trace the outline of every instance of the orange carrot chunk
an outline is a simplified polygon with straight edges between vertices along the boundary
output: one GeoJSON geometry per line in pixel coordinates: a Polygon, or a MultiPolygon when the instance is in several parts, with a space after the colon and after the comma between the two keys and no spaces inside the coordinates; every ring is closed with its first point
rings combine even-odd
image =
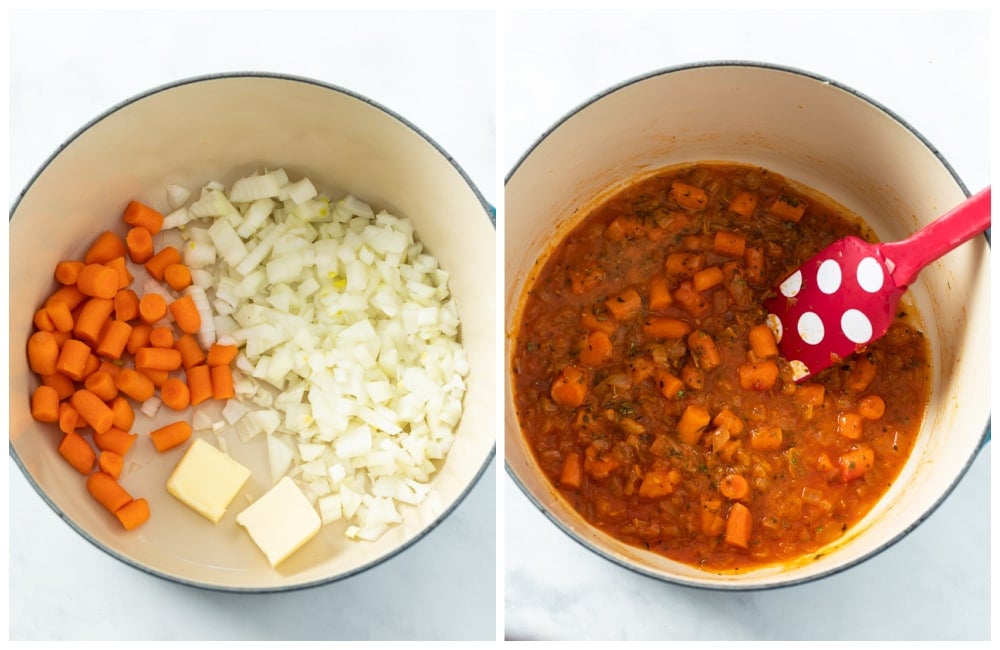
{"type": "Polygon", "coordinates": [[[149,346],[149,340],[152,329],[152,325],[142,322],[134,325],[125,348],[129,353],[134,355],[137,350],[141,348],[149,346]]]}
{"type": "Polygon", "coordinates": [[[115,515],[126,530],[133,530],[149,519],[150,515],[150,510],[148,502],[145,498],[139,498],[131,501],[115,511],[115,515]]]}
{"type": "Polygon", "coordinates": [[[83,342],[76,339],[69,339],[62,345],[56,365],[56,370],[73,380],[80,381],[83,379],[90,354],[90,348],[83,342]]]}
{"type": "Polygon", "coordinates": [[[129,286],[134,279],[126,264],[125,257],[117,257],[106,263],[106,267],[113,269],[116,273],[118,278],[118,284],[117,289],[120,290],[129,286]]]}
{"type": "Polygon", "coordinates": [[[210,367],[206,365],[196,365],[186,370],[187,378],[187,382],[190,394],[190,403],[192,406],[197,405],[213,397],[213,393],[211,373],[210,367]]]}
{"type": "Polygon", "coordinates": [[[87,300],[76,319],[73,335],[88,345],[95,345],[99,342],[101,334],[106,323],[114,309],[114,303],[112,299],[94,297],[87,300]]]}
{"type": "Polygon", "coordinates": [[[117,257],[124,257],[127,253],[126,248],[124,243],[118,235],[111,231],[105,231],[97,238],[85,255],[83,262],[86,264],[105,264],[117,257]]]}
{"type": "Polygon", "coordinates": [[[74,285],[61,287],[51,294],[44,304],[46,308],[57,302],[65,302],[71,311],[85,301],[87,297],[74,285]]]}
{"type": "Polygon", "coordinates": [[[55,338],[50,332],[40,331],[32,334],[29,338],[27,344],[27,352],[29,367],[32,371],[40,375],[52,375],[57,372],[59,359],[61,354],[60,347],[55,338]]]}
{"type": "Polygon", "coordinates": [[[584,342],[583,346],[580,351],[580,361],[585,365],[593,367],[599,366],[610,360],[613,355],[613,346],[609,337],[605,332],[598,330],[589,333],[584,342]]]}
{"type": "Polygon", "coordinates": [[[153,396],[155,392],[155,387],[152,381],[147,377],[141,373],[131,368],[123,368],[116,379],[115,382],[117,389],[134,400],[141,403],[153,396]]]}
{"type": "Polygon", "coordinates": [[[125,349],[133,329],[131,325],[124,321],[115,318],[109,321],[102,338],[96,350],[98,355],[108,359],[120,359],[125,349]]]}
{"type": "Polygon", "coordinates": [[[140,302],[136,293],[130,289],[121,289],[116,294],[113,300],[115,318],[122,321],[130,321],[139,317],[139,306],[140,302]]]}
{"type": "Polygon", "coordinates": [[[84,475],[89,474],[93,468],[94,463],[96,459],[96,455],[88,442],[80,435],[74,432],[70,432],[65,434],[58,447],[58,453],[73,467],[79,472],[84,475]]]}
{"type": "Polygon", "coordinates": [[[561,486],[570,489],[579,489],[582,484],[583,465],[581,455],[577,452],[570,452],[564,459],[559,480],[561,486]]]}
{"type": "Polygon", "coordinates": [[[149,342],[152,347],[167,348],[173,348],[175,340],[173,329],[169,326],[156,326],[151,330],[149,342]]]}
{"type": "Polygon", "coordinates": [[[564,368],[551,387],[551,398],[560,405],[575,408],[581,405],[586,397],[588,390],[585,373],[575,366],[570,365],[564,368]]]}
{"type": "Polygon", "coordinates": [[[741,474],[730,474],[723,478],[719,485],[720,492],[727,498],[731,500],[737,501],[745,499],[749,496],[750,490],[749,482],[741,474]]]}
{"type": "Polygon", "coordinates": [[[164,280],[165,269],[170,265],[184,262],[180,253],[174,246],[166,246],[147,261],[144,266],[151,276],[160,281],[164,280]]]}
{"type": "Polygon", "coordinates": [[[56,372],[57,373],[46,375],[42,375],[41,380],[44,385],[49,386],[56,390],[60,401],[69,398],[76,389],[73,380],[63,374],[56,372]]]}
{"type": "MultiPolygon", "coordinates": [[[[111,403],[110,406],[115,416],[112,426],[114,428],[127,431],[131,428],[135,418],[135,413],[127,398],[119,394],[111,403]]],[[[117,377],[116,379],[116,389],[117,387],[117,377]]]]}
{"type": "Polygon", "coordinates": [[[190,403],[190,392],[186,383],[178,378],[171,377],[165,380],[160,388],[160,396],[163,404],[174,410],[184,410],[190,403]]]}
{"type": "Polygon", "coordinates": [[[186,421],[181,420],[170,424],[150,432],[150,437],[157,451],[161,453],[178,446],[182,444],[188,440],[192,433],[191,425],[186,421]]]}
{"type": "Polygon", "coordinates": [[[220,400],[230,399],[235,397],[235,393],[234,382],[231,370],[229,366],[210,366],[210,372],[212,387],[212,394],[215,399],[220,400]]]}
{"type": "Polygon", "coordinates": [[[138,349],[135,353],[134,362],[136,369],[142,369],[163,370],[170,371],[179,369],[182,364],[182,358],[180,352],[172,348],[161,348],[149,346],[138,349]]]}
{"type": "Polygon", "coordinates": [[[150,293],[145,295],[140,299],[139,306],[139,314],[143,321],[148,324],[152,324],[161,319],[167,314],[167,304],[166,300],[162,295],[155,293],[150,293]]]}
{"type": "Polygon", "coordinates": [[[125,456],[139,435],[115,428],[111,428],[107,432],[100,434],[96,432],[93,436],[94,442],[98,449],[105,451],[111,451],[123,457],[125,456]]]}
{"type": "Polygon", "coordinates": [[[744,549],[749,547],[750,538],[752,530],[752,515],[749,509],[741,503],[734,503],[731,508],[728,516],[726,520],[725,540],[729,545],[744,549]]]}
{"type": "Polygon", "coordinates": [[[207,360],[207,364],[210,366],[228,365],[236,358],[239,348],[235,345],[225,345],[217,343],[213,343],[208,351],[207,360]]]}
{"type": "Polygon", "coordinates": [[[41,422],[51,423],[59,421],[59,399],[57,391],[50,386],[40,385],[33,392],[31,396],[31,413],[33,418],[41,422]]]}
{"type": "Polygon", "coordinates": [[[80,271],[84,266],[83,261],[73,260],[71,261],[63,261],[58,263],[55,268],[54,275],[56,281],[63,285],[75,285],[80,271]]]}
{"type": "Polygon", "coordinates": [[[201,316],[193,299],[189,294],[184,296],[170,303],[169,309],[177,325],[184,333],[191,334],[197,333],[201,327],[201,316]]]}
{"type": "Polygon", "coordinates": [[[170,287],[176,291],[181,291],[192,284],[192,276],[189,268],[184,263],[175,263],[167,266],[164,270],[164,279],[170,287]]]}
{"type": "Polygon", "coordinates": [[[130,229],[126,235],[126,244],[131,262],[138,264],[144,264],[150,260],[154,254],[154,246],[151,233],[145,227],[139,226],[130,229]]]}
{"type": "Polygon", "coordinates": [[[115,378],[107,371],[98,370],[87,377],[84,384],[86,388],[92,392],[105,402],[109,402],[115,399],[118,395],[118,391],[115,385],[115,378]]]}
{"type": "Polygon", "coordinates": [[[110,512],[114,513],[132,501],[131,495],[112,477],[106,473],[99,471],[90,475],[87,480],[87,488],[89,493],[110,512]]]}
{"type": "Polygon", "coordinates": [[[129,202],[124,211],[123,216],[123,221],[127,224],[134,227],[143,227],[152,235],[157,234],[162,228],[164,218],[162,214],[149,206],[134,200],[129,202]]]}
{"type": "Polygon", "coordinates": [[[54,330],[61,332],[71,332],[74,325],[74,320],[71,312],[68,306],[62,302],[57,302],[50,306],[44,308],[52,324],[54,330]]]}
{"type": "Polygon", "coordinates": [[[101,471],[107,474],[116,480],[120,479],[124,464],[124,458],[120,455],[112,451],[102,450],[98,457],[98,466],[101,471]]]}
{"type": "MultiPolygon", "coordinates": [[[[184,334],[174,342],[174,349],[181,353],[182,361],[182,365],[185,370],[200,364],[205,363],[207,359],[206,355],[195,337],[190,334],[184,334]]],[[[211,356],[211,348],[208,355],[211,356]]]]}
{"type": "Polygon", "coordinates": [[[82,422],[77,411],[69,401],[59,403],[59,428],[62,433],[70,433],[75,431],[77,427],[82,426],[82,422]]]}
{"type": "Polygon", "coordinates": [[[114,421],[114,412],[96,394],[85,388],[76,391],[70,399],[73,406],[79,413],[83,420],[93,428],[95,432],[103,433],[110,429],[114,421]]]}

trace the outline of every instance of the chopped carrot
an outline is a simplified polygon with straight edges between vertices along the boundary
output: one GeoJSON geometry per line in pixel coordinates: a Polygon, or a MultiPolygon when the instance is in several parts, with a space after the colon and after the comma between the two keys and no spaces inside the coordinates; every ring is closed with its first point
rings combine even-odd
{"type": "Polygon", "coordinates": [[[48,308],[44,306],[35,311],[32,322],[38,330],[43,331],[52,332],[56,330],[49,314],[48,308]]]}
{"type": "Polygon", "coordinates": [[[605,333],[598,330],[589,333],[585,339],[584,344],[580,351],[580,361],[584,364],[593,367],[600,366],[609,360],[613,354],[613,346],[609,336],[605,333]]]}
{"type": "Polygon", "coordinates": [[[81,378],[84,381],[100,368],[102,362],[99,357],[91,352],[87,356],[83,372],[81,378]]]}
{"type": "Polygon", "coordinates": [[[58,421],[60,430],[64,433],[70,433],[75,431],[78,427],[82,426],[81,418],[76,410],[69,401],[59,402],[59,417],[58,421]]]}
{"type": "Polygon", "coordinates": [[[774,451],[780,449],[783,443],[783,432],[780,426],[775,424],[760,423],[751,428],[749,442],[751,448],[760,451],[774,451]]]}
{"type": "Polygon", "coordinates": [[[104,402],[109,402],[115,399],[118,395],[118,391],[115,385],[115,379],[109,372],[99,370],[88,376],[85,382],[85,387],[96,395],[104,402]]]}
{"type": "Polygon", "coordinates": [[[103,336],[96,350],[96,354],[108,359],[120,359],[125,349],[133,329],[131,325],[124,321],[115,318],[109,320],[103,336]]]}
{"type": "Polygon", "coordinates": [[[149,346],[140,348],[135,352],[134,358],[134,362],[136,369],[143,369],[164,370],[168,371],[180,369],[182,363],[182,358],[180,352],[172,348],[161,348],[149,346]]]}
{"type": "Polygon", "coordinates": [[[71,312],[66,303],[61,302],[57,302],[52,305],[44,308],[55,330],[62,332],[71,332],[74,326],[74,320],[71,312]]]}
{"type": "Polygon", "coordinates": [[[150,510],[148,502],[145,498],[139,498],[131,501],[117,510],[114,514],[126,530],[133,530],[145,522],[150,518],[150,510]]]}
{"type": "Polygon", "coordinates": [[[62,400],[69,398],[76,389],[73,380],[67,376],[56,371],[55,373],[41,376],[41,380],[44,385],[54,388],[57,392],[59,399],[62,400]]]}
{"type": "Polygon", "coordinates": [[[125,257],[118,257],[106,263],[106,266],[114,270],[118,277],[118,284],[117,289],[120,290],[129,286],[134,279],[126,264],[125,257]]]}
{"type": "Polygon", "coordinates": [[[702,508],[701,525],[701,532],[705,535],[712,537],[716,537],[724,531],[726,525],[726,521],[722,516],[723,503],[721,499],[703,499],[701,504],[702,508]]]}
{"type": "Polygon", "coordinates": [[[766,209],[772,214],[784,220],[797,223],[803,216],[808,206],[802,199],[784,195],[779,195],[771,205],[766,209]]]}
{"type": "Polygon", "coordinates": [[[80,271],[84,266],[83,261],[73,260],[68,261],[63,261],[58,263],[55,268],[54,275],[56,281],[63,285],[75,285],[80,271]]]}
{"type": "Polygon", "coordinates": [[[88,345],[96,345],[107,321],[114,309],[114,304],[112,299],[92,297],[84,305],[76,319],[73,335],[88,345]]]}
{"type": "Polygon", "coordinates": [[[561,471],[559,482],[561,486],[570,489],[578,490],[582,484],[583,469],[582,456],[577,452],[569,452],[564,459],[561,471]]]}
{"type": "Polygon", "coordinates": [[[94,463],[96,459],[96,455],[88,442],[80,435],[74,432],[70,432],[65,434],[58,447],[58,453],[73,467],[79,472],[84,475],[89,474],[93,468],[94,463]]]}
{"type": "Polygon", "coordinates": [[[157,451],[161,453],[180,445],[187,441],[190,437],[192,433],[191,425],[186,421],[182,420],[170,424],[150,432],[150,436],[157,451]]]}
{"type": "Polygon", "coordinates": [[[90,475],[87,480],[87,488],[91,495],[109,511],[113,514],[133,500],[131,496],[113,477],[99,470],[90,475]]]}
{"type": "Polygon", "coordinates": [[[672,399],[678,395],[684,386],[684,382],[663,367],[657,367],[654,373],[654,380],[661,393],[668,399],[672,399]]]}
{"type": "Polygon", "coordinates": [[[152,235],[157,234],[162,228],[164,218],[162,214],[149,206],[134,200],[128,203],[123,214],[123,221],[127,224],[134,227],[139,226],[143,227],[152,235]]]}
{"type": "Polygon", "coordinates": [[[711,422],[711,417],[708,411],[704,406],[697,404],[690,404],[685,409],[677,425],[677,433],[680,440],[690,445],[695,445],[700,439],[705,427],[711,422]]]}
{"type": "Polygon", "coordinates": [[[886,405],[883,399],[876,395],[868,395],[859,399],[857,407],[859,415],[864,418],[870,420],[878,420],[885,414],[886,405]]]}
{"type": "Polygon", "coordinates": [[[704,291],[722,283],[724,279],[724,275],[720,266],[711,266],[698,271],[693,275],[692,282],[693,286],[696,291],[704,291]]]}
{"type": "Polygon", "coordinates": [[[609,298],[605,302],[607,309],[616,320],[621,321],[627,320],[639,314],[642,308],[642,301],[638,292],[633,288],[629,288],[617,295],[609,298]]]}
{"type": "Polygon", "coordinates": [[[863,425],[862,418],[859,414],[852,412],[843,412],[838,414],[837,425],[837,434],[851,440],[857,440],[861,438],[863,433],[863,425]]]}
{"type": "Polygon", "coordinates": [[[163,296],[157,293],[148,293],[141,297],[139,305],[139,311],[142,321],[148,324],[152,324],[163,318],[167,313],[167,301],[163,296]]]}
{"type": "Polygon", "coordinates": [[[849,390],[856,393],[860,393],[866,390],[870,385],[874,379],[876,371],[876,365],[869,358],[869,354],[860,354],[851,368],[849,376],[845,384],[849,390]]]}
{"type": "Polygon", "coordinates": [[[660,311],[666,309],[672,305],[673,299],[671,295],[667,278],[661,275],[655,275],[650,281],[648,293],[648,306],[651,311],[660,311]]]}
{"type": "Polygon", "coordinates": [[[164,270],[164,279],[169,286],[176,291],[181,291],[192,284],[192,276],[189,268],[184,263],[175,263],[167,266],[164,270]]]}
{"type": "Polygon", "coordinates": [[[231,370],[229,366],[210,366],[210,371],[213,395],[214,399],[221,400],[230,399],[235,397],[235,392],[234,381],[231,370]]]}
{"type": "Polygon", "coordinates": [[[151,347],[168,348],[173,348],[175,341],[174,333],[172,327],[168,326],[154,326],[150,333],[150,337],[149,342],[151,347]]]}
{"type": "Polygon", "coordinates": [[[658,367],[650,357],[641,354],[630,359],[627,365],[632,385],[640,384],[648,378],[653,377],[658,367]]]}
{"type": "MultiPolygon", "coordinates": [[[[181,354],[182,361],[182,365],[185,370],[195,366],[206,362],[207,357],[197,340],[190,334],[184,334],[175,340],[173,347],[181,354]]],[[[208,353],[211,354],[211,348],[208,353]]]]}
{"type": "Polygon", "coordinates": [[[116,480],[120,479],[124,464],[124,458],[120,455],[112,451],[102,450],[98,457],[98,466],[101,471],[107,474],[116,480]]]}
{"type": "Polygon", "coordinates": [[[735,232],[722,230],[717,231],[713,243],[713,251],[718,254],[733,257],[742,257],[744,253],[746,241],[746,236],[735,232]]]}
{"type": "Polygon", "coordinates": [[[100,363],[100,366],[97,371],[107,373],[114,379],[116,379],[123,366],[117,364],[107,359],[103,359],[100,363]]]}
{"type": "Polygon", "coordinates": [[[691,388],[697,390],[704,388],[704,372],[699,369],[694,363],[689,361],[682,368],[680,372],[680,377],[685,384],[691,388]]]}
{"type": "Polygon", "coordinates": [[[604,237],[610,241],[620,241],[624,239],[638,239],[644,234],[645,230],[642,219],[631,215],[622,215],[612,220],[603,232],[604,237]]]}
{"type": "Polygon", "coordinates": [[[141,348],[149,346],[149,339],[152,329],[152,325],[142,322],[134,324],[125,349],[130,353],[134,355],[137,350],[141,348]]]}
{"type": "Polygon", "coordinates": [[[187,381],[190,394],[190,402],[192,406],[197,405],[213,397],[213,393],[210,366],[205,365],[196,365],[186,369],[187,381]]]}
{"type": "Polygon", "coordinates": [[[160,397],[163,404],[174,410],[184,410],[190,403],[190,392],[186,383],[178,378],[172,377],[164,381],[160,389],[160,397]]]}
{"type": "Polygon", "coordinates": [[[111,451],[123,457],[125,456],[139,435],[113,427],[104,433],[94,433],[93,438],[94,442],[98,449],[105,451],[111,451]]]}
{"type": "Polygon", "coordinates": [[[54,330],[51,333],[60,347],[61,348],[64,343],[72,337],[72,334],[67,332],[61,332],[54,330]]]}
{"type": "Polygon", "coordinates": [[[742,432],[745,426],[743,420],[729,408],[725,408],[714,416],[712,423],[718,427],[725,429],[728,434],[732,437],[738,437],[742,432]]]}
{"type": "Polygon", "coordinates": [[[794,395],[795,401],[806,406],[817,406],[822,405],[825,397],[825,385],[816,383],[800,384],[796,389],[794,395]]]}
{"type": "Polygon", "coordinates": [[[746,390],[766,391],[773,387],[777,380],[779,372],[779,369],[775,360],[769,359],[768,360],[758,361],[743,364],[737,367],[737,371],[741,387],[746,390]]]}
{"type": "MultiPolygon", "coordinates": [[[[238,347],[235,345],[225,345],[217,343],[213,343],[209,349],[206,362],[210,366],[229,365],[236,357],[238,353],[238,347]]],[[[612,332],[604,332],[609,335],[612,332]]]]}
{"type": "Polygon", "coordinates": [[[133,290],[125,288],[118,291],[115,296],[113,301],[115,318],[122,321],[131,321],[139,317],[139,306],[140,302],[136,293],[133,290]]]}
{"type": "Polygon", "coordinates": [[[41,422],[52,423],[59,421],[59,399],[57,391],[52,387],[44,385],[40,385],[33,392],[31,396],[31,414],[34,419],[41,422]]]}
{"type": "Polygon", "coordinates": [[[730,509],[729,513],[726,519],[725,536],[726,543],[732,546],[744,549],[748,548],[752,531],[752,515],[749,509],[741,503],[734,503],[730,509]]]}
{"type": "Polygon", "coordinates": [[[152,381],[147,377],[141,373],[131,368],[123,368],[116,379],[116,386],[118,390],[137,402],[144,402],[155,394],[155,387],[152,381]]]}
{"type": "Polygon", "coordinates": [[[177,325],[182,332],[189,334],[195,334],[201,329],[201,317],[193,298],[189,294],[173,301],[169,305],[169,309],[177,325]]]}
{"type": "Polygon", "coordinates": [[[130,259],[133,263],[140,264],[144,264],[150,260],[154,254],[154,246],[151,233],[144,227],[138,226],[130,229],[126,235],[126,245],[130,259]]]}
{"type": "MultiPolygon", "coordinates": [[[[609,335],[613,334],[616,330],[618,326],[615,322],[609,319],[600,319],[589,310],[584,310],[581,319],[581,324],[586,328],[593,331],[597,330],[602,331],[609,335]]],[[[234,346],[226,346],[229,347],[236,347],[234,346]]],[[[235,352],[233,356],[235,359],[235,352]]],[[[211,348],[209,352],[211,353],[211,348]]]]}
{"type": "Polygon", "coordinates": [[[839,456],[837,460],[837,466],[840,471],[840,477],[843,482],[847,482],[863,475],[874,466],[875,456],[874,450],[870,447],[862,444],[855,447],[839,456]]]}
{"type": "Polygon", "coordinates": [[[65,302],[71,311],[79,305],[83,303],[87,298],[75,285],[62,286],[51,295],[44,304],[46,308],[57,302],[65,302]]]}
{"type": "Polygon", "coordinates": [[[757,360],[778,356],[778,350],[776,341],[773,333],[769,326],[765,324],[759,324],[750,328],[748,335],[748,340],[750,348],[757,360]]]}
{"type": "Polygon", "coordinates": [[[114,412],[96,394],[84,387],[76,391],[70,399],[73,406],[78,412],[81,418],[97,432],[103,433],[110,429],[114,421],[114,412]]]}
{"type": "Polygon", "coordinates": [[[729,474],[720,481],[719,488],[723,495],[730,500],[738,501],[746,499],[750,493],[749,481],[740,474],[729,474]]]}
{"type": "Polygon", "coordinates": [[[133,409],[126,397],[119,395],[111,401],[110,406],[114,414],[113,428],[124,430],[129,430],[134,422],[135,414],[133,409]]]}
{"type": "Polygon", "coordinates": [[[645,335],[651,338],[662,339],[679,339],[688,335],[692,329],[690,324],[683,320],[672,317],[652,317],[647,320],[643,326],[643,331],[645,335]]]}
{"type": "Polygon", "coordinates": [[[708,196],[706,192],[700,188],[680,181],[673,181],[668,194],[668,200],[673,202],[690,211],[695,211],[703,209],[708,204],[708,196]]]}
{"type": "Polygon", "coordinates": [[[753,193],[744,191],[736,194],[729,204],[728,209],[748,219],[753,213],[757,205],[757,196],[753,193]]]}
{"type": "Polygon", "coordinates": [[[677,486],[679,486],[682,480],[680,473],[675,470],[651,469],[644,474],[638,490],[638,497],[646,499],[660,499],[673,493],[677,486]]]}
{"type": "Polygon", "coordinates": [[[178,249],[172,246],[166,246],[147,261],[144,266],[151,276],[160,281],[164,280],[164,275],[166,267],[172,264],[182,263],[182,257],[178,249]]]}
{"type": "Polygon", "coordinates": [[[588,390],[586,374],[578,367],[570,365],[564,368],[554,382],[551,388],[551,398],[560,405],[575,408],[581,405],[586,397],[588,390]]]}
{"type": "Polygon", "coordinates": [[[126,255],[126,248],[124,243],[118,235],[111,231],[105,231],[97,238],[85,255],[83,260],[84,264],[104,264],[117,257],[121,257],[126,255]]]}
{"type": "Polygon", "coordinates": [[[700,292],[695,290],[691,282],[684,281],[679,284],[673,295],[676,304],[693,316],[697,318],[704,316],[711,310],[711,306],[707,298],[700,292]]]}
{"type": "Polygon", "coordinates": [[[52,333],[44,331],[40,331],[32,334],[29,338],[27,344],[27,355],[30,369],[38,375],[51,375],[56,373],[58,369],[58,363],[61,353],[60,347],[52,333]]]}
{"type": "Polygon", "coordinates": [[[763,250],[759,248],[747,247],[744,252],[744,261],[747,277],[752,283],[760,284],[764,278],[765,263],[763,250]]]}
{"type": "Polygon", "coordinates": [[[703,268],[705,263],[705,257],[702,253],[688,252],[679,252],[668,255],[665,264],[665,271],[668,277],[691,277],[703,268]]]}
{"type": "Polygon", "coordinates": [[[704,331],[699,329],[691,333],[686,340],[694,362],[701,370],[705,371],[713,369],[721,365],[722,357],[717,345],[711,335],[704,331]]]}
{"type": "Polygon", "coordinates": [[[86,373],[86,368],[91,352],[89,347],[82,341],[75,339],[69,339],[62,345],[56,365],[56,370],[73,380],[78,381],[82,381],[86,373]]]}

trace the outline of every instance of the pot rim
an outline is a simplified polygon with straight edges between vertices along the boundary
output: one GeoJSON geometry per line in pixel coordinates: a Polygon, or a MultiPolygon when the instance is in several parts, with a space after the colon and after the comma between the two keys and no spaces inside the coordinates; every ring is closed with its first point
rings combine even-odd
{"type": "MultiPolygon", "coordinates": [[[[266,71],[233,71],[191,76],[164,83],[131,96],[113,105],[77,129],[47,157],[16,196],[9,213],[10,224],[23,198],[53,161],[92,127],[131,105],[152,96],[189,85],[231,79],[260,79],[286,81],[311,85],[356,99],[400,122],[434,148],[458,173],[479,202],[495,231],[496,225],[494,208],[484,197],[476,185],[456,160],[425,132],[395,111],[363,95],[340,86],[304,76],[266,71]]],[[[187,579],[158,570],[134,560],[106,546],[66,515],[49,497],[27,469],[11,440],[8,453],[29,483],[53,512],[84,539],[111,557],[143,572],[175,583],[205,590],[229,593],[281,593],[302,590],[337,582],[358,575],[399,555],[424,538],[442,523],[465,499],[482,478],[496,454],[496,441],[472,478],[452,504],[441,512],[427,527],[392,551],[369,562],[339,574],[299,584],[245,587],[218,585],[187,579]]]]}
{"type": "MultiPolygon", "coordinates": [[[[577,535],[566,525],[553,515],[519,478],[509,462],[505,459],[506,472],[521,491],[535,507],[571,539],[597,555],[632,572],[664,582],[690,588],[712,591],[765,591],[809,583],[850,569],[882,553],[904,538],[934,513],[956,487],[991,438],[991,416],[989,413],[979,441],[953,481],[927,509],[903,530],[867,553],[828,570],[800,578],[757,584],[726,583],[712,584],[664,575],[645,569],[611,554],[577,535]]],[[[659,68],[627,79],[592,96],[569,111],[541,134],[519,158],[504,179],[505,188],[519,168],[538,146],[565,123],[592,105],[613,94],[630,86],[654,78],[674,73],[711,68],[751,68],[796,75],[828,85],[850,94],[882,112],[917,138],[943,165],[966,197],[970,197],[970,192],[955,170],[938,149],[911,124],[883,104],[853,88],[822,75],[794,67],[758,61],[729,59],[697,62],[659,68]]],[[[504,365],[506,376],[510,360],[505,353],[504,365]]],[[[991,248],[990,233],[988,229],[985,234],[987,246],[991,248]]]]}

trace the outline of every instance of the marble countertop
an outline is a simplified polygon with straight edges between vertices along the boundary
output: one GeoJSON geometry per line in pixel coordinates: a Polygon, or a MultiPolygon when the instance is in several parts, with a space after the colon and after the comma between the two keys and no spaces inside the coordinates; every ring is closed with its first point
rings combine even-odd
{"type": "MultiPolygon", "coordinates": [[[[652,70],[699,61],[738,60],[769,62],[824,75],[879,101],[905,119],[939,149],[971,191],[990,183],[989,15],[919,12],[706,11],[670,11],[654,12],[515,12],[504,15],[503,143],[504,169],[509,171],[523,153],[557,120],[604,89],[652,70]]],[[[990,635],[990,445],[986,445],[954,492],[927,521],[889,550],[843,573],[809,584],[761,592],[723,593],[676,586],[629,572],[593,554],[559,530],[533,506],[508,477],[504,487],[505,633],[508,639],[702,640],[923,639],[987,639],[990,635]]]]}
{"type": "MultiPolygon", "coordinates": [[[[231,71],[277,72],[318,79],[360,93],[410,120],[455,158],[489,201],[497,196],[495,109],[495,18],[493,13],[303,12],[283,9],[266,12],[195,11],[109,12],[91,10],[11,14],[10,28],[10,201],[61,142],[106,109],[143,91],[182,78],[231,71]]],[[[164,640],[495,639],[497,635],[496,466],[495,458],[473,490],[443,523],[403,553],[359,575],[332,584],[290,593],[248,595],[207,591],[176,584],[137,571],[95,548],[61,521],[31,487],[18,467],[9,459],[9,633],[11,640],[164,640]]]]}

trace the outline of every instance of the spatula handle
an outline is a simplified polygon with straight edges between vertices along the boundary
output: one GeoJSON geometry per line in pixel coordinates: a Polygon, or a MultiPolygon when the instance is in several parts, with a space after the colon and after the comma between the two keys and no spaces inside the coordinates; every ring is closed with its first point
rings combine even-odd
{"type": "Polygon", "coordinates": [[[947,213],[918,231],[906,239],[881,246],[883,257],[892,264],[892,276],[896,286],[901,288],[909,286],[926,265],[986,230],[991,224],[991,187],[988,186],[947,213]]]}

